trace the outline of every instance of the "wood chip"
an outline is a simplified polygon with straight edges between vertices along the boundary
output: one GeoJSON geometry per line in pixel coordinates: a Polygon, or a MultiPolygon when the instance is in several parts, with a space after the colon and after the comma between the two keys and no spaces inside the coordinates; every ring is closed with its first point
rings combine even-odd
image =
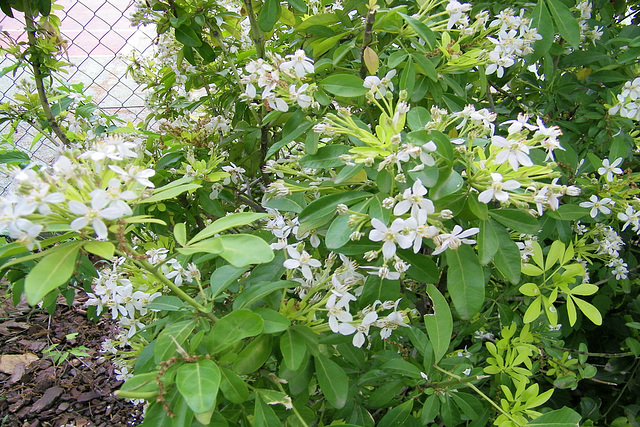
{"type": "Polygon", "coordinates": [[[0,355],[0,372],[7,374],[12,375],[18,364],[22,364],[24,369],[39,358],[33,353],[23,353],[25,354],[9,355],[0,355]]]}

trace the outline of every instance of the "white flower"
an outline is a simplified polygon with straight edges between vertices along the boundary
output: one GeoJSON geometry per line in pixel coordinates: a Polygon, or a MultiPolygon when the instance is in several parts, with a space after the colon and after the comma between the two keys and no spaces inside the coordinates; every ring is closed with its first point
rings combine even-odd
{"type": "Polygon", "coordinates": [[[503,176],[498,173],[491,173],[492,183],[489,188],[479,194],[478,199],[481,202],[486,204],[495,199],[501,202],[506,202],[509,198],[509,194],[502,190],[513,190],[521,187],[521,184],[517,181],[513,180],[509,180],[505,182],[502,182],[503,176]]]}
{"type": "Polygon", "coordinates": [[[230,163],[230,166],[222,166],[222,170],[230,174],[230,176],[225,178],[223,182],[227,186],[231,181],[235,184],[239,184],[243,178],[243,174],[247,171],[243,168],[232,163],[230,163]]]}
{"type": "Polygon", "coordinates": [[[91,209],[81,202],[73,200],[68,202],[68,208],[74,215],[82,215],[74,220],[69,224],[72,230],[78,231],[91,224],[99,240],[100,239],[106,239],[108,234],[107,228],[102,219],[114,220],[127,214],[118,207],[107,207],[109,200],[106,196],[106,192],[102,190],[93,195],[91,202],[91,209]]]}
{"type": "Polygon", "coordinates": [[[591,208],[590,213],[590,217],[595,218],[600,211],[604,214],[609,214],[611,211],[606,205],[613,201],[609,198],[604,198],[600,201],[597,195],[593,195],[590,197],[590,201],[586,201],[579,204],[579,206],[586,208],[591,208]]]}
{"type": "Polygon", "coordinates": [[[301,108],[306,108],[310,106],[313,100],[309,95],[304,92],[309,88],[309,84],[305,83],[296,89],[295,84],[290,85],[289,90],[292,102],[297,102],[301,108]]]}
{"type": "Polygon", "coordinates": [[[427,194],[428,190],[424,187],[419,179],[417,179],[411,188],[406,189],[403,193],[403,200],[396,204],[393,211],[394,215],[399,216],[405,213],[411,209],[411,215],[415,217],[417,210],[422,210],[429,214],[434,213],[435,209],[432,201],[422,196],[427,194]]]}
{"type": "Polygon", "coordinates": [[[610,182],[614,180],[614,174],[623,174],[623,169],[616,167],[621,164],[623,160],[621,157],[616,159],[611,165],[609,159],[602,159],[602,167],[598,168],[598,172],[601,176],[605,176],[606,181],[610,182]]]}
{"type": "Polygon", "coordinates": [[[381,79],[376,76],[368,76],[365,78],[363,86],[370,89],[371,93],[375,94],[375,97],[379,99],[386,95],[387,90],[392,91],[395,89],[391,80],[396,74],[396,70],[391,70],[381,79]]]}
{"type": "Polygon", "coordinates": [[[637,232],[640,228],[640,211],[636,211],[632,206],[627,206],[625,212],[620,212],[617,216],[620,220],[625,222],[622,228],[623,232],[630,224],[633,226],[633,231],[637,232]]]}
{"type": "Polygon", "coordinates": [[[450,0],[446,7],[446,11],[449,13],[450,17],[447,23],[447,30],[450,30],[457,23],[463,20],[465,16],[464,12],[471,11],[472,5],[468,3],[460,3],[455,0],[450,0]]]}
{"type": "Polygon", "coordinates": [[[291,70],[293,70],[296,77],[301,78],[308,74],[314,73],[315,70],[313,61],[310,58],[306,57],[305,50],[299,49],[292,55],[288,55],[287,54],[285,58],[289,60],[284,62],[280,65],[280,70],[289,74],[291,74],[291,70]]]}
{"type": "Polygon", "coordinates": [[[501,164],[507,162],[510,164],[514,171],[518,171],[519,165],[528,166],[533,166],[533,163],[529,157],[529,147],[519,141],[511,139],[507,139],[498,135],[494,135],[491,139],[493,145],[499,148],[505,148],[496,154],[495,160],[495,164],[501,164]]]}
{"type": "Polygon", "coordinates": [[[463,231],[461,226],[456,224],[451,233],[440,234],[433,239],[437,246],[436,250],[434,250],[433,255],[439,254],[443,252],[448,248],[455,250],[459,248],[462,243],[469,244],[475,244],[477,241],[465,238],[476,234],[479,232],[479,228],[475,227],[463,231]]]}
{"type": "Polygon", "coordinates": [[[300,252],[292,246],[287,246],[287,252],[291,258],[284,261],[283,266],[288,269],[294,269],[299,268],[306,280],[313,280],[313,275],[310,268],[317,268],[323,265],[317,260],[313,258],[305,251],[300,252]]]}
{"type": "Polygon", "coordinates": [[[136,166],[129,166],[126,171],[120,167],[113,165],[109,165],[109,168],[123,177],[127,181],[135,181],[140,184],[146,187],[154,188],[154,184],[147,178],[149,178],[155,175],[155,171],[152,169],[141,169],[136,166]]]}
{"type": "Polygon", "coordinates": [[[412,245],[413,237],[405,234],[405,221],[400,218],[396,218],[388,229],[379,219],[373,218],[371,222],[374,229],[370,231],[369,239],[373,241],[384,241],[382,249],[383,255],[385,259],[390,259],[396,254],[396,243],[403,249],[409,248],[412,245]]]}
{"type": "Polygon", "coordinates": [[[262,95],[263,100],[267,102],[268,106],[273,110],[281,111],[283,112],[287,112],[289,108],[285,100],[276,96],[276,94],[270,91],[265,91],[262,95]]]}

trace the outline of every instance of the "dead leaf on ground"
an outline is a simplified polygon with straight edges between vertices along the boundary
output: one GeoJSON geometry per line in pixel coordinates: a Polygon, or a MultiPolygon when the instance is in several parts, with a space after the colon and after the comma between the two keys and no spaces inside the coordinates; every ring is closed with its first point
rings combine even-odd
{"type": "Polygon", "coordinates": [[[25,354],[9,355],[0,355],[0,372],[12,375],[17,365],[22,364],[26,367],[38,359],[36,355],[32,353],[23,353],[25,354]]]}

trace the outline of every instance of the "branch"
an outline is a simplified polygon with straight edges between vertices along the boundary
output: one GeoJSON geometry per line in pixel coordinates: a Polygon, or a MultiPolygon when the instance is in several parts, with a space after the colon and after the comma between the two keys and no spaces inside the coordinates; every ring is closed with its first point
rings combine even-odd
{"type": "Polygon", "coordinates": [[[368,75],[367,70],[364,58],[365,51],[367,47],[371,44],[373,36],[372,26],[374,25],[377,8],[375,5],[375,1],[371,1],[369,5],[369,10],[367,14],[366,19],[364,33],[363,42],[361,50],[361,58],[360,77],[364,79],[368,75]]]}
{"type": "Polygon", "coordinates": [[[31,51],[29,62],[32,66],[37,90],[45,116],[52,130],[65,146],[70,146],[71,142],[59,126],[52,112],[48,101],[43,82],[43,76],[40,68],[42,65],[39,57],[37,51],[36,26],[30,5],[29,0],[23,0],[25,21],[28,38],[29,51],[31,51]]]}
{"type": "Polygon", "coordinates": [[[253,9],[252,2],[251,0],[243,0],[246,8],[246,12],[250,22],[250,34],[253,41],[255,45],[257,53],[260,58],[264,58],[265,54],[264,39],[262,31],[259,29],[255,13],[253,9]]]}

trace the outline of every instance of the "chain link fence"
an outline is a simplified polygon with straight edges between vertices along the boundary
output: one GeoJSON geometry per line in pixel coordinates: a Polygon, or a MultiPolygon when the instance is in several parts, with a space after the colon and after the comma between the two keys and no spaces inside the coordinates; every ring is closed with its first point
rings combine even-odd
{"type": "MultiPolygon", "coordinates": [[[[151,52],[155,33],[152,27],[131,27],[130,17],[134,10],[134,0],[60,0],[55,3],[64,9],[53,11],[61,20],[60,30],[62,35],[68,42],[66,46],[66,59],[72,64],[68,68],[68,73],[58,76],[70,83],[84,83],[84,94],[92,96],[92,100],[107,114],[116,114],[123,120],[136,122],[145,118],[146,114],[142,87],[126,76],[127,58],[133,54],[140,55],[151,52]]],[[[34,163],[47,164],[55,157],[55,145],[43,138],[34,143],[36,131],[28,125],[21,124],[13,137],[17,148],[28,153],[34,163]]],[[[0,102],[6,102],[12,99],[17,90],[17,86],[22,79],[29,79],[29,75],[25,69],[18,69],[17,73],[8,73],[0,78],[0,102]]],[[[12,39],[26,40],[23,21],[16,13],[16,19],[7,17],[3,14],[0,18],[0,27],[11,35],[12,39]]],[[[0,193],[4,193],[10,182],[6,176],[0,176],[0,193]]],[[[14,63],[11,58],[6,57],[0,60],[0,70],[14,63]]],[[[10,123],[5,123],[0,126],[0,135],[10,131],[10,123]]]]}

